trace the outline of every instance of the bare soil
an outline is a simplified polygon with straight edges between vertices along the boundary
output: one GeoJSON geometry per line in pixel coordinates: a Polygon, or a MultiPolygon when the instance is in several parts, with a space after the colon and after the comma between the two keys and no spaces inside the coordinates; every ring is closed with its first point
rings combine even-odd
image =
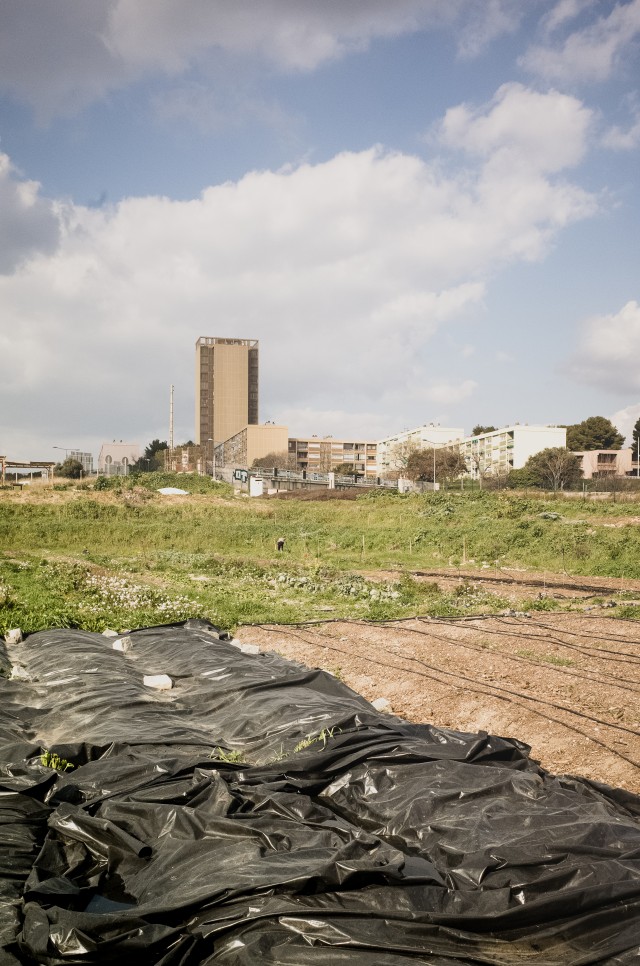
{"type": "MultiPolygon", "coordinates": [[[[571,590],[579,610],[563,613],[512,612],[503,616],[485,616],[460,619],[418,618],[381,624],[342,620],[292,626],[273,625],[241,628],[236,636],[313,667],[331,671],[366,699],[387,698],[391,713],[415,722],[427,722],[469,732],[483,731],[518,739],[531,746],[531,756],[552,773],[577,775],[640,793],[640,623],[616,618],[613,611],[602,610],[602,602],[584,604],[595,584],[603,594],[620,591],[620,580],[584,578],[585,591],[571,590]]],[[[529,574],[528,595],[539,596],[538,576],[529,574]]],[[[562,575],[558,575],[552,593],[569,593],[562,575]]],[[[517,587],[518,599],[526,598],[524,576],[517,587]]],[[[624,589],[640,591],[640,582],[625,581],[624,589]]],[[[437,581],[462,579],[456,575],[437,575],[437,581]]],[[[492,588],[504,598],[505,585],[492,588]]],[[[571,576],[570,583],[582,580],[571,576]]]]}

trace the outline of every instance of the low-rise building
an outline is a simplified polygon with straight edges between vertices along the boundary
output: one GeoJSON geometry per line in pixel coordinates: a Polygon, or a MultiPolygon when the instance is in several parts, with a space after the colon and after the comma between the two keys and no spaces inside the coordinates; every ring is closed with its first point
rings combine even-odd
{"type": "Polygon", "coordinates": [[[131,443],[115,440],[109,443],[102,443],[98,459],[98,473],[106,475],[128,475],[131,465],[140,458],[140,447],[138,443],[131,443]]]}
{"type": "Polygon", "coordinates": [[[377,477],[377,443],[371,440],[337,439],[332,436],[321,437],[312,436],[303,438],[289,438],[288,449],[295,470],[326,473],[343,464],[349,464],[356,475],[372,478],[377,477]]]}
{"type": "Polygon", "coordinates": [[[581,459],[581,464],[584,480],[610,477],[631,476],[637,474],[638,464],[631,449],[617,450],[595,450],[578,452],[574,454],[581,459]]]}

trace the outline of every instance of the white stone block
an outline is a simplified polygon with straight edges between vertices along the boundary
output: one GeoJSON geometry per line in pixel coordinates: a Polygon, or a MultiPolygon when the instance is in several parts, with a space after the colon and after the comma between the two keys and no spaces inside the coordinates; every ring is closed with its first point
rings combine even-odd
{"type": "Polygon", "coordinates": [[[119,635],[120,634],[116,631],[111,629],[106,628],[102,633],[102,636],[109,637],[118,637],[119,635]]]}
{"type": "Polygon", "coordinates": [[[242,643],[240,647],[241,653],[255,655],[261,653],[258,645],[246,643],[242,643]]]}
{"type": "Polygon", "coordinates": [[[7,631],[5,637],[5,642],[10,645],[17,644],[23,641],[23,636],[20,628],[15,628],[7,631]]]}
{"type": "Polygon", "coordinates": [[[131,641],[129,637],[124,637],[113,640],[112,645],[112,649],[121,652],[126,653],[129,649],[131,645],[131,641]]]}
{"type": "Polygon", "coordinates": [[[12,667],[11,674],[11,680],[23,681],[24,682],[29,682],[32,680],[31,676],[27,670],[20,665],[16,665],[12,667]]]}
{"type": "Polygon", "coordinates": [[[146,687],[152,688],[158,690],[168,690],[172,688],[173,684],[172,680],[167,674],[160,674],[156,675],[144,675],[143,682],[146,687]]]}
{"type": "Polygon", "coordinates": [[[389,710],[391,706],[390,703],[386,698],[381,697],[376,699],[371,702],[373,707],[378,711],[385,711],[389,710]]]}

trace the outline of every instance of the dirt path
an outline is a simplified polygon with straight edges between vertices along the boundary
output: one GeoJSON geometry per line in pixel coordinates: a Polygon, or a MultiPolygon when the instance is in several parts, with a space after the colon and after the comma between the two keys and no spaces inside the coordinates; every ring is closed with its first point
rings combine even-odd
{"type": "Polygon", "coordinates": [[[483,730],[522,740],[532,747],[532,756],[553,773],[579,775],[640,793],[640,624],[605,616],[600,612],[596,615],[575,613],[457,619],[413,619],[380,625],[343,621],[293,627],[271,626],[241,628],[237,637],[311,666],[333,671],[352,688],[370,700],[381,697],[389,699],[391,712],[415,722],[428,722],[465,731],[483,730]]]}

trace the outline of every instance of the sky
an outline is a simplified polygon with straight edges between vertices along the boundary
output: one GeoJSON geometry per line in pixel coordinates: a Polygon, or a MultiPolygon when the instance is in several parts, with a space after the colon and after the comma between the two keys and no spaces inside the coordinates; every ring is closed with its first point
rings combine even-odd
{"type": "Polygon", "coordinates": [[[194,355],[200,335],[260,340],[260,420],[288,425],[290,434],[378,439],[426,423],[454,426],[575,423],[593,415],[606,415],[628,436],[640,410],[640,0],[96,0],[3,0],[0,10],[0,452],[10,459],[53,460],[66,448],[98,453],[102,441],[168,439],[170,386],[174,385],[175,443],[194,438],[194,355]]]}

